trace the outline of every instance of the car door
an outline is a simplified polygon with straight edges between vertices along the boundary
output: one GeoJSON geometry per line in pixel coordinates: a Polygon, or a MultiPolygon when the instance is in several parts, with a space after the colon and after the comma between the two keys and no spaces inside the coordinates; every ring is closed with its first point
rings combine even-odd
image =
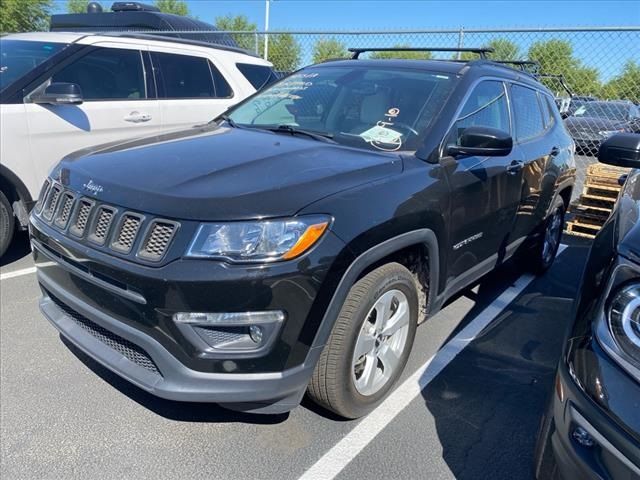
{"type": "Polygon", "coordinates": [[[545,205],[550,201],[549,197],[553,192],[554,179],[549,178],[549,184],[545,185],[545,174],[548,162],[560,153],[560,146],[553,135],[549,135],[549,130],[553,127],[554,117],[549,110],[547,105],[540,102],[545,100],[536,90],[517,84],[512,84],[509,89],[514,121],[514,139],[520,150],[523,160],[520,201],[510,239],[515,242],[522,242],[543,221],[546,211],[545,205]]]}
{"type": "Polygon", "coordinates": [[[88,48],[87,53],[68,64],[53,70],[48,80],[35,91],[52,82],[67,82],[79,84],[83,95],[83,103],[79,105],[53,105],[29,103],[29,95],[25,100],[25,105],[28,128],[30,154],[38,176],[43,179],[54,164],[71,152],[94,145],[142,136],[158,132],[161,128],[160,114],[157,99],[149,90],[143,58],[143,52],[138,46],[119,43],[101,43],[88,48]]]}
{"type": "Polygon", "coordinates": [[[198,124],[206,123],[225,111],[232,105],[244,97],[241,92],[235,92],[225,77],[221,72],[220,65],[216,65],[211,59],[203,54],[179,49],[163,48],[162,51],[150,51],[158,90],[162,122],[164,129],[172,129],[185,128],[198,124]]]}
{"type": "MultiPolygon", "coordinates": [[[[449,280],[457,279],[461,283],[466,278],[473,278],[489,270],[505,256],[507,239],[520,200],[521,164],[521,154],[515,146],[510,155],[499,157],[484,157],[474,156],[458,157],[448,176],[451,190],[451,207],[450,226],[451,250],[449,254],[449,280]]],[[[464,129],[471,126],[482,126],[494,128],[511,133],[511,125],[505,83],[495,80],[484,80],[477,84],[468,97],[447,139],[447,144],[458,144],[460,136],[464,129]]]]}

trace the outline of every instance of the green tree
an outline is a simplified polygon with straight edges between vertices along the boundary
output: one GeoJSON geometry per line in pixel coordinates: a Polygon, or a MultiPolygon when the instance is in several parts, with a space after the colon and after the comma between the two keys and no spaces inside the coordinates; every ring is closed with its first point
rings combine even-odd
{"type": "Polygon", "coordinates": [[[155,6],[159,8],[161,12],[179,15],[182,16],[189,16],[189,11],[187,3],[183,0],[155,0],[155,6]]]}
{"type": "MultiPolygon", "coordinates": [[[[369,58],[376,59],[421,59],[423,60],[432,58],[431,52],[409,51],[381,51],[379,52],[372,52],[369,58]]],[[[407,45],[403,44],[397,44],[391,48],[412,48],[407,45]]]]}
{"type": "Polygon", "coordinates": [[[317,41],[313,49],[313,63],[319,63],[328,59],[343,58],[349,57],[349,53],[343,43],[333,37],[328,38],[322,38],[317,41]]]}
{"type": "Polygon", "coordinates": [[[0,33],[37,31],[48,30],[49,18],[52,5],[52,0],[0,0],[0,33]]]}
{"type": "Polygon", "coordinates": [[[66,7],[68,13],[86,13],[86,10],[88,2],[87,0],[67,0],[66,7]]]}
{"type": "MultiPolygon", "coordinates": [[[[216,17],[215,22],[215,27],[219,30],[223,31],[246,32],[255,32],[257,28],[256,24],[249,21],[247,17],[243,15],[235,16],[231,15],[216,17]]],[[[247,50],[256,51],[256,45],[257,39],[255,35],[250,33],[239,33],[234,34],[230,34],[236,42],[238,46],[247,50]]]]}
{"type": "MultiPolygon", "coordinates": [[[[580,60],[574,57],[573,48],[569,41],[555,39],[537,42],[529,47],[528,58],[539,63],[541,72],[548,74],[562,75],[568,84],[575,93],[584,95],[597,93],[600,89],[599,73],[597,69],[587,67],[583,66],[580,60]]],[[[553,91],[560,91],[558,80],[543,78],[542,82],[553,91]]]]}
{"type": "Polygon", "coordinates": [[[600,96],[605,99],[623,99],[630,100],[636,103],[640,103],[640,64],[636,61],[632,60],[628,60],[625,65],[621,74],[615,77],[605,84],[601,89],[600,96]]]}
{"type": "MultiPolygon", "coordinates": [[[[485,47],[495,50],[487,55],[488,58],[494,60],[521,60],[520,48],[517,44],[507,39],[501,38],[497,38],[490,41],[485,47]]],[[[471,52],[462,52],[460,56],[460,60],[469,61],[479,59],[479,55],[471,52]]],[[[451,58],[456,59],[458,58],[457,53],[451,58]]]]}
{"type": "MultiPolygon", "coordinates": [[[[275,69],[284,72],[292,72],[298,68],[301,60],[301,49],[300,45],[292,34],[286,33],[281,34],[270,34],[268,46],[268,60],[273,63],[275,69]]],[[[264,52],[264,41],[260,45],[260,52],[264,52]]]]}

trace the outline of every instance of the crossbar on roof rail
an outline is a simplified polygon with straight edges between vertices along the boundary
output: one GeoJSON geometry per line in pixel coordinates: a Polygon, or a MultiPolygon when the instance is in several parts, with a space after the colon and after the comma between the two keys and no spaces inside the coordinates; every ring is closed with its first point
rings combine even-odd
{"type": "Polygon", "coordinates": [[[470,48],[444,47],[440,48],[432,47],[422,47],[418,48],[406,47],[401,47],[381,48],[374,47],[370,48],[349,48],[348,51],[352,53],[352,59],[358,59],[361,53],[370,52],[466,52],[478,54],[480,59],[487,59],[486,54],[493,52],[493,48],[470,48]]]}

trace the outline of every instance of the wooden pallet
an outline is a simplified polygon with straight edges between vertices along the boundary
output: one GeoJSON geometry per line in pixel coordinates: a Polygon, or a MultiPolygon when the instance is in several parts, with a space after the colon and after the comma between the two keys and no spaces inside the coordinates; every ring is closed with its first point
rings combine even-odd
{"type": "Polygon", "coordinates": [[[571,206],[570,212],[574,214],[574,218],[567,223],[565,230],[567,234],[589,238],[594,238],[606,221],[614,206],[621,188],[617,180],[630,170],[628,169],[597,163],[588,166],[582,194],[578,200],[571,206]]]}

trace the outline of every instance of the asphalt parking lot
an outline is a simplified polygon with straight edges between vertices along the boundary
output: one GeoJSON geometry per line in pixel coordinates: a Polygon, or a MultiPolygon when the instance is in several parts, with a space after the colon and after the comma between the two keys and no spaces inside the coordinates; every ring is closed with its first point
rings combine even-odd
{"type": "Polygon", "coordinates": [[[157,399],[114,376],[64,341],[40,314],[37,305],[39,292],[24,236],[3,261],[0,289],[1,443],[1,471],[3,479],[30,478],[222,478],[330,478],[385,478],[532,479],[532,455],[539,419],[547,399],[581,270],[589,248],[589,242],[565,236],[567,247],[544,277],[523,276],[513,264],[504,265],[472,290],[460,296],[418,329],[415,345],[403,379],[390,399],[363,421],[342,421],[306,402],[287,416],[254,416],[234,413],[209,404],[184,404],[157,399]]]}

